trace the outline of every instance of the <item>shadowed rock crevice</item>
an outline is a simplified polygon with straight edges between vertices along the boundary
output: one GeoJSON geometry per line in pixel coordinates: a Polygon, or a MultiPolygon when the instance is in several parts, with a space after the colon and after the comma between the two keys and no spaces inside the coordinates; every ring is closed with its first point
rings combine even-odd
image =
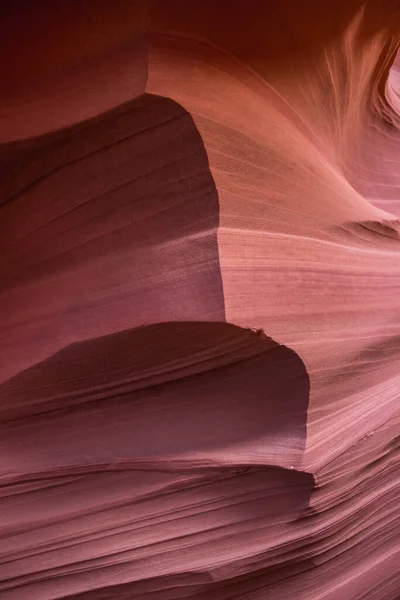
{"type": "Polygon", "coordinates": [[[278,344],[262,333],[224,323],[183,322],[152,325],[74,344],[4,383],[0,388],[3,401],[3,421],[11,421],[4,431],[3,444],[8,444],[11,459],[13,445],[22,443],[28,455],[18,450],[18,461],[10,471],[23,474],[70,469],[86,465],[93,468],[108,465],[146,468],[171,464],[182,467],[230,465],[272,465],[290,468],[300,465],[305,444],[309,388],[309,379],[304,364],[295,352],[278,344]],[[74,453],[86,457],[82,463],[73,459],[74,453]],[[55,456],[51,449],[54,443],[60,446],[55,456]],[[58,430],[56,439],[50,432],[58,430]],[[35,449],[30,447],[36,438],[35,449]]]}
{"type": "Polygon", "coordinates": [[[1,208],[0,240],[1,252],[0,311],[5,321],[0,350],[5,359],[0,370],[0,380],[44,359],[69,343],[141,325],[172,320],[197,320],[224,321],[225,315],[217,236],[219,221],[219,201],[203,142],[190,114],[174,100],[146,94],[113,112],[85,124],[38,139],[17,151],[4,167],[3,180],[10,201],[1,208]],[[23,324],[27,319],[31,324],[29,332],[23,324]]]}
{"type": "Polygon", "coordinates": [[[68,589],[67,597],[102,599],[112,596],[163,598],[165,585],[204,593],[211,594],[237,586],[250,590],[257,579],[268,585],[303,569],[295,558],[297,546],[293,541],[276,571],[276,551],[271,543],[282,529],[306,515],[315,478],[301,470],[309,399],[309,379],[304,364],[294,351],[273,341],[262,332],[218,322],[169,322],[133,329],[74,344],[0,385],[4,405],[0,452],[5,461],[0,473],[3,493],[0,506],[6,525],[1,532],[9,543],[0,572],[0,590],[36,591],[31,572],[40,563],[39,576],[48,580],[47,590],[68,589]],[[30,505],[28,515],[20,502],[8,501],[23,492],[30,505]],[[110,587],[109,580],[120,582],[110,587]],[[84,573],[90,564],[90,576],[84,573]]]}

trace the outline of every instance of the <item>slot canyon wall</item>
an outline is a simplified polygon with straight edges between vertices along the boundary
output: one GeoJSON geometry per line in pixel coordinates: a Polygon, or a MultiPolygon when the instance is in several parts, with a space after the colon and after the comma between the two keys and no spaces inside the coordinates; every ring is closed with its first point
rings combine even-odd
{"type": "Polygon", "coordinates": [[[399,500],[400,380],[400,58],[400,6],[397,0],[201,0],[5,0],[1,5],[1,51],[4,63],[0,100],[0,599],[5,600],[397,600],[400,596],[400,504],[399,500]]]}

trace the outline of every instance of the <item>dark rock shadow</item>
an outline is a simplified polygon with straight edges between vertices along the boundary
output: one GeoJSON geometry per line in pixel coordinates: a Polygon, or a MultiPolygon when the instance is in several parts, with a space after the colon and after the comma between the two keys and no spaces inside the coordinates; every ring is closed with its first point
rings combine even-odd
{"type": "Polygon", "coordinates": [[[309,378],[303,362],[294,351],[275,342],[261,331],[245,329],[226,323],[198,322],[170,322],[129,330],[71,345],[48,359],[10,379],[0,386],[2,401],[2,421],[8,420],[28,422],[35,428],[46,427],[51,420],[59,421],[68,434],[69,446],[74,435],[74,424],[82,420],[102,429],[113,441],[97,456],[96,439],[87,442],[86,463],[90,454],[95,464],[128,460],[164,459],[168,455],[175,460],[193,452],[205,459],[217,451],[216,462],[224,461],[224,448],[230,447],[236,458],[227,459],[230,464],[286,466],[288,460],[300,462],[305,445],[307,414],[309,398],[309,378]],[[109,420],[120,423],[115,431],[106,433],[109,420]]]}
{"type": "MultiPolygon", "coordinates": [[[[199,322],[170,322],[130,330],[71,345],[45,361],[9,380],[0,389],[8,411],[1,438],[1,451],[8,472],[1,473],[3,483],[11,490],[33,484],[28,512],[12,508],[13,529],[22,530],[27,547],[36,546],[39,560],[41,555],[36,533],[46,511],[46,523],[68,523],[68,535],[80,537],[82,528],[99,529],[99,543],[80,542],[79,558],[66,565],[62,547],[46,553],[46,563],[41,563],[41,576],[50,586],[54,567],[59,574],[54,585],[69,581],[68,569],[74,568],[69,598],[98,600],[108,598],[178,598],[189,592],[196,598],[217,598],[241,589],[244,594],[261,586],[269,586],[312,567],[309,560],[299,558],[295,541],[277,552],[282,526],[295,529],[307,513],[315,478],[301,469],[309,398],[309,379],[303,362],[294,351],[277,343],[263,333],[225,323],[199,322]],[[159,520],[171,504],[174,514],[188,514],[171,529],[159,520]],[[60,497],[56,483],[67,475],[72,478],[60,497]],[[124,494],[111,493],[120,476],[125,478],[124,494]],[[100,496],[92,492],[91,481],[101,478],[100,496]],[[148,541],[154,534],[161,541],[154,545],[154,556],[149,552],[148,541]],[[47,480],[45,499],[37,485],[47,480]],[[87,582],[93,568],[96,586],[87,582]],[[212,566],[205,556],[215,556],[212,566]],[[185,552],[180,547],[180,539],[184,540],[185,552]]],[[[54,542],[51,526],[46,528],[40,538],[46,549],[54,542]]]]}
{"type": "Polygon", "coordinates": [[[0,315],[8,335],[0,335],[0,352],[4,358],[0,373],[3,380],[35,361],[39,362],[73,341],[91,338],[128,328],[168,321],[225,320],[224,299],[217,238],[219,222],[219,201],[202,138],[190,114],[176,102],[168,98],[146,94],[112,111],[73,127],[11,146],[3,156],[0,207],[0,315]],[[21,330],[21,320],[28,325],[21,330]]]}

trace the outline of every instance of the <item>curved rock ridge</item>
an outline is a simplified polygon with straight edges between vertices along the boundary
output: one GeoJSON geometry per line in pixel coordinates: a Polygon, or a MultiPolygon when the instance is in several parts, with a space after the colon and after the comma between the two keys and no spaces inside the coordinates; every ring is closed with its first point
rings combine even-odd
{"type": "Polygon", "coordinates": [[[398,600],[400,593],[399,441],[400,437],[400,9],[397,0],[340,0],[329,6],[317,0],[115,0],[3,2],[0,45],[5,64],[0,97],[0,561],[0,598],[7,600],[73,600],[398,600]]]}
{"type": "Polygon", "coordinates": [[[155,584],[178,578],[183,587],[192,587],[190,572],[207,570],[202,579],[208,583],[218,583],[253,568],[254,562],[268,571],[277,560],[275,543],[283,526],[294,551],[299,532],[292,522],[306,514],[315,478],[300,468],[305,445],[310,382],[303,362],[292,350],[280,345],[261,333],[224,323],[184,322],[152,325],[74,344],[5,382],[0,388],[8,413],[3,412],[0,448],[2,459],[0,470],[3,551],[0,590],[8,597],[57,597],[65,592],[100,597],[108,593],[110,578],[136,598],[150,593],[155,584]],[[149,580],[149,588],[143,588],[143,580],[149,580]]]}

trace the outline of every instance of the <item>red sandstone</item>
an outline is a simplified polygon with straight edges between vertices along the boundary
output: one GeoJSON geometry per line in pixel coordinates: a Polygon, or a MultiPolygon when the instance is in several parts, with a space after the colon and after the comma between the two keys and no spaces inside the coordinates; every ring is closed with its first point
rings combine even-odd
{"type": "Polygon", "coordinates": [[[109,599],[278,600],[396,600],[400,593],[399,498],[400,180],[400,10],[396,0],[342,0],[328,4],[315,0],[205,0],[27,1],[3,2],[1,51],[6,63],[1,84],[0,297],[0,597],[5,600],[109,599]]]}

